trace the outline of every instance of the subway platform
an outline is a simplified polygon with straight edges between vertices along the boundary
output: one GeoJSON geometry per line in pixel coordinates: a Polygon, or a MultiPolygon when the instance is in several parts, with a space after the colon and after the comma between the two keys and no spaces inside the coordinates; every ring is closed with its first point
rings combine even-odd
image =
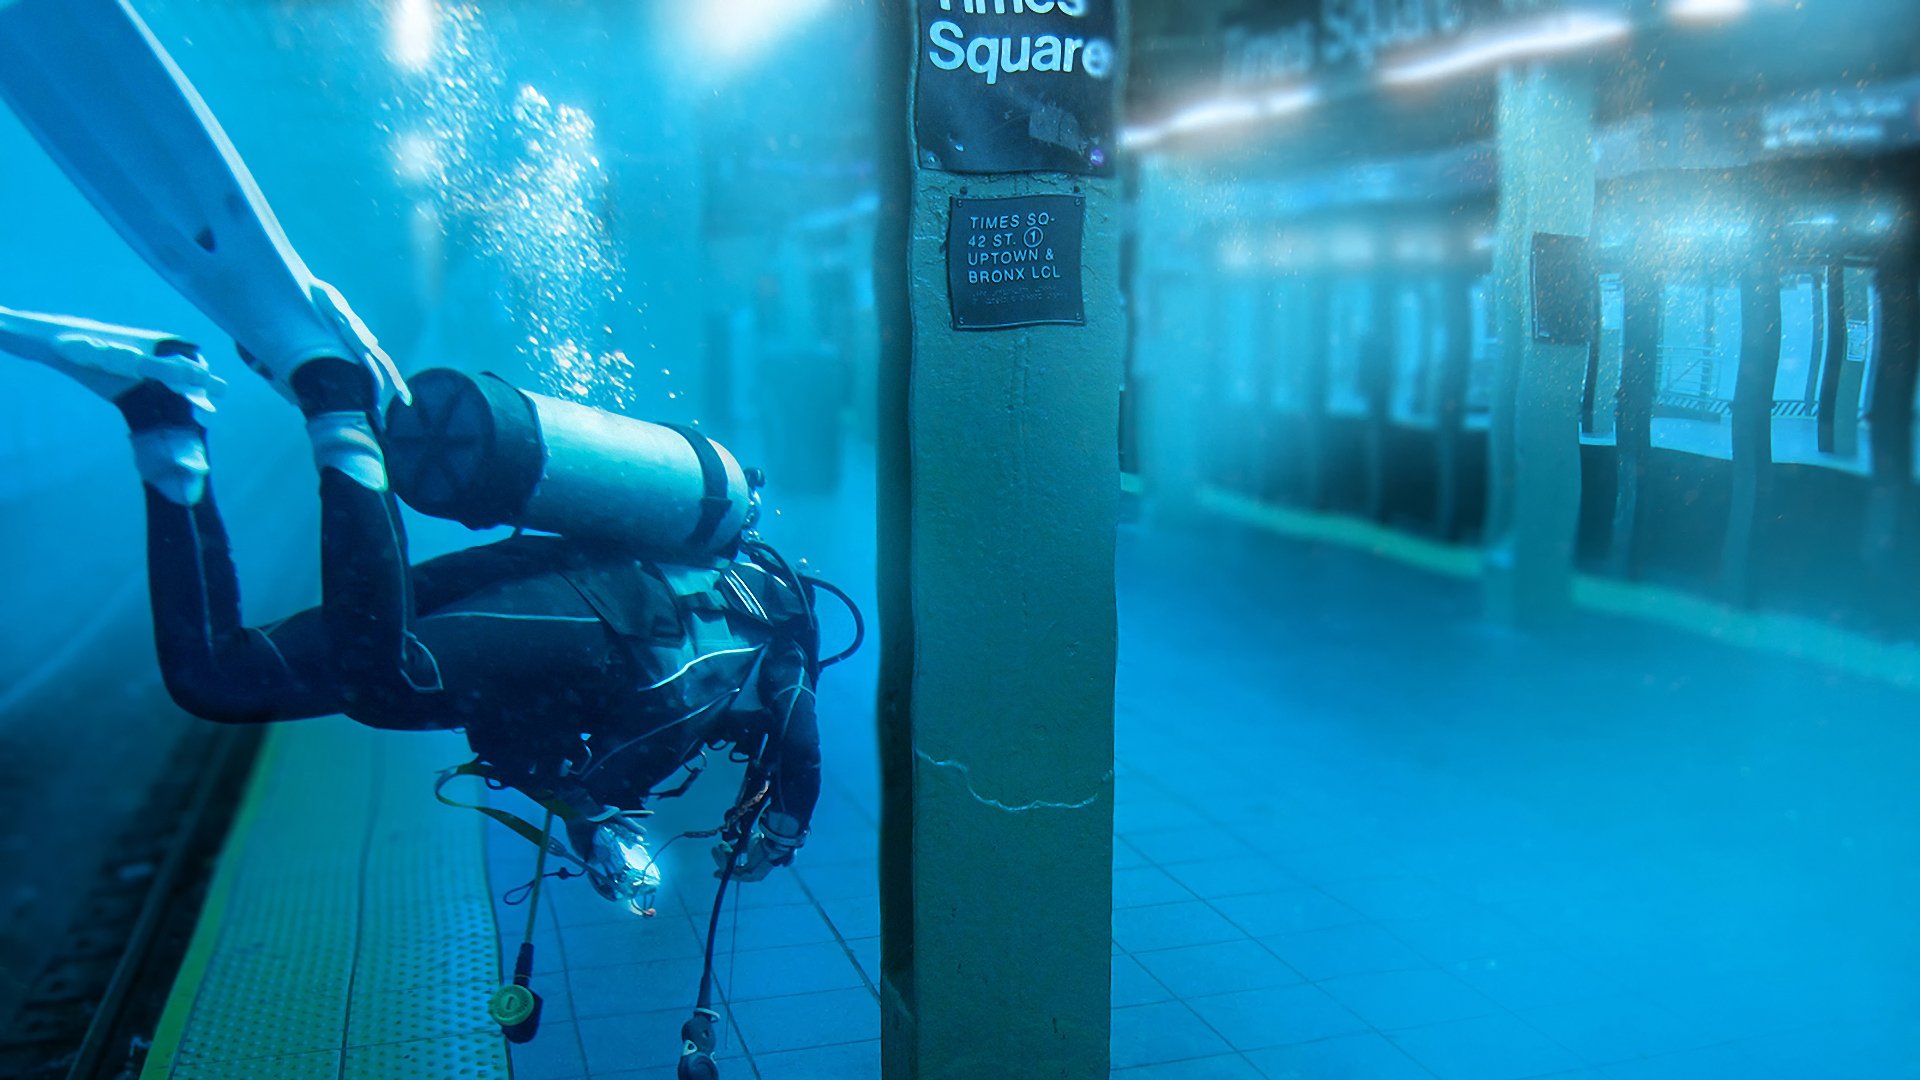
{"type": "MultiPolygon", "coordinates": [[[[549,881],[536,912],[534,988],[544,998],[543,1023],[531,1043],[510,1046],[486,1015],[487,999],[509,970],[526,926],[527,906],[502,899],[533,875],[532,845],[477,815],[440,806],[431,793],[435,772],[468,756],[458,736],[377,732],[334,719],[279,727],[270,736],[143,1074],[148,1077],[389,1077],[670,1078],[698,982],[713,881],[706,847],[679,843],[662,855],[664,887],[656,916],[644,919],[597,898],[582,880],[549,881]]],[[[877,1076],[877,1010],[870,974],[878,960],[873,857],[828,837],[873,835],[873,819],[843,789],[827,793],[816,820],[823,840],[809,866],[742,889],[722,920],[715,967],[731,1025],[722,1047],[723,1071],[736,1076],[877,1076]]]]}
{"type": "Polygon", "coordinates": [[[1920,749],[1911,651],[1858,640],[1835,664],[1789,655],[1833,652],[1817,625],[1781,638],[1770,619],[1652,594],[1611,606],[1652,618],[1584,612],[1559,629],[1518,634],[1483,622],[1478,584],[1376,555],[1391,539],[1329,518],[1317,530],[1338,545],[1217,523],[1188,535],[1122,534],[1113,1060],[1125,1076],[1257,1078],[1766,1078],[1920,1077],[1920,941],[1909,903],[1920,877],[1920,812],[1910,794],[1920,749]]]}
{"type": "MultiPolygon", "coordinates": [[[[584,880],[548,881],[536,911],[534,989],[544,998],[540,1032],[531,1042],[510,1046],[486,1013],[488,998],[510,970],[529,915],[517,886],[532,878],[535,847],[478,815],[440,805],[431,792],[436,772],[469,757],[459,735],[385,732],[330,719],[275,727],[259,763],[142,1076],[150,1078],[473,1078],[654,1080],[674,1075],[683,1023],[697,993],[713,884],[707,847],[689,841],[664,849],[658,915],[645,920],[592,894],[584,880]]],[[[718,994],[732,1020],[719,1048],[722,1073],[732,1076],[878,1076],[879,1015],[871,977],[879,956],[874,854],[872,809],[837,785],[823,795],[807,867],[738,889],[716,939],[718,994]]],[[[705,779],[711,799],[653,819],[652,835],[726,810],[738,774],[705,779]]],[[[488,799],[472,779],[472,791],[449,785],[452,798],[488,799]]],[[[530,805],[495,796],[503,807],[528,816],[530,805]]]]}
{"type": "MultiPolygon", "coordinates": [[[[1589,612],[1559,630],[1518,635],[1481,622],[1475,585],[1353,548],[1217,522],[1198,532],[1123,530],[1113,945],[1113,1070],[1123,1078],[1578,1078],[1920,1076],[1920,937],[1908,914],[1920,873],[1920,811],[1911,798],[1918,696],[1897,671],[1853,670],[1722,643],[1740,619],[1704,633],[1589,612]]],[[[535,936],[545,1020],[535,1041],[511,1048],[487,1022],[483,1005],[518,943],[526,911],[499,899],[532,874],[526,843],[430,797],[433,772],[464,757],[457,737],[382,734],[329,720],[274,731],[145,1073],[149,1077],[515,1077],[525,1080],[669,1078],[699,971],[711,867],[700,841],[669,847],[658,917],[625,915],[571,880],[547,891],[535,936]]],[[[876,809],[870,656],[823,684],[829,790],[797,867],[742,891],[723,917],[715,968],[728,1015],[722,1073],[789,1080],[878,1076],[876,809]]],[[[731,782],[713,775],[650,831],[664,838],[724,806],[731,782]]]]}
{"type": "MultiPolygon", "coordinates": [[[[537,1036],[526,1044],[510,1045],[486,1014],[487,998],[508,976],[528,923],[522,888],[535,873],[533,845],[479,814],[442,805],[433,794],[438,773],[473,756],[459,734],[374,731],[338,717],[273,726],[222,854],[202,915],[149,1051],[142,1078],[334,1078],[576,1080],[665,1080],[675,1075],[681,1028],[696,998],[714,886],[710,839],[667,840],[717,824],[735,796],[741,772],[716,753],[708,774],[682,799],[662,801],[646,826],[663,874],[655,916],[643,918],[598,898],[583,879],[547,880],[535,914],[533,988],[545,1001],[537,1036]]],[[[723,1077],[879,1077],[877,849],[878,771],[871,713],[877,649],[871,641],[853,660],[828,672],[818,688],[826,765],[823,792],[800,863],[762,882],[732,887],[715,942],[716,1001],[725,1016],[717,1055],[723,1077]]],[[[859,525],[871,488],[775,506],[783,549],[850,587],[870,613],[872,588],[853,569],[872,565],[871,529],[859,525]]],[[[512,792],[492,793],[464,777],[444,789],[449,799],[492,804],[539,823],[538,809],[512,792]]],[[[471,534],[417,520],[414,549],[424,555],[473,542],[471,534]]]]}

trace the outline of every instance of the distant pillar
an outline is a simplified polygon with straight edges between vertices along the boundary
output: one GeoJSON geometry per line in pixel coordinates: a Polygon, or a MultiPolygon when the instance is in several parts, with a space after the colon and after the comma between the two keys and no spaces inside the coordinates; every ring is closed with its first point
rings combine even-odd
{"type": "Polygon", "coordinates": [[[1531,249],[1536,232],[1586,237],[1590,230],[1594,200],[1592,72],[1582,64],[1527,63],[1502,69],[1498,89],[1500,182],[1495,299],[1501,347],[1494,388],[1490,441],[1489,542],[1486,557],[1485,593],[1489,616],[1510,623],[1550,622],[1570,608],[1573,553],[1580,497],[1579,413],[1588,349],[1585,344],[1551,344],[1534,340],[1531,249]]]}
{"type": "Polygon", "coordinates": [[[1754,586],[1752,564],[1756,534],[1763,520],[1772,473],[1771,442],[1773,393],[1781,346],[1781,255],[1770,237],[1774,229],[1764,225],[1753,230],[1760,238],[1747,255],[1739,278],[1741,341],[1734,401],[1731,414],[1732,492],[1721,567],[1723,592],[1728,601],[1739,606],[1752,603],[1754,586]]]}
{"type": "Polygon", "coordinates": [[[1366,407],[1362,439],[1364,516],[1373,521],[1386,520],[1386,446],[1389,426],[1399,327],[1397,304],[1398,278],[1392,272],[1383,270],[1373,273],[1365,291],[1367,309],[1359,356],[1361,385],[1366,407]]]}
{"type": "Polygon", "coordinates": [[[1251,393],[1254,430],[1249,442],[1254,456],[1249,466],[1250,492],[1262,501],[1272,501],[1284,486],[1281,460],[1284,453],[1280,417],[1274,405],[1278,391],[1279,369],[1284,351],[1279,341],[1282,327],[1280,312],[1282,284],[1276,276],[1264,275],[1257,281],[1253,324],[1251,393]]]}
{"type": "Polygon", "coordinates": [[[1316,268],[1307,271],[1301,278],[1298,328],[1293,339],[1297,350],[1294,362],[1302,366],[1301,385],[1302,468],[1303,480],[1301,501],[1312,510],[1325,510],[1330,500],[1326,446],[1330,371],[1332,285],[1329,272],[1316,268]]]}
{"type": "Polygon", "coordinates": [[[1430,284],[1435,318],[1440,327],[1443,352],[1433,362],[1439,365],[1434,408],[1437,430],[1436,492],[1435,496],[1436,530],[1441,539],[1450,543],[1461,535],[1462,448],[1468,376],[1472,353],[1472,274],[1466,270],[1447,268],[1430,284]]]}
{"type": "MultiPolygon", "coordinates": [[[[1118,511],[1118,397],[1125,341],[1119,277],[1120,180],[1055,172],[963,174],[938,170],[932,149],[913,140],[914,59],[929,63],[915,7],[938,11],[937,0],[881,4],[882,202],[875,275],[882,326],[879,450],[881,680],[878,719],[882,752],[881,949],[882,1065],[887,1080],[1023,1077],[1104,1080],[1109,1074],[1116,516],[1118,511]],[[1027,220],[1033,204],[955,206],[952,200],[1036,195],[1084,202],[1058,211],[1084,222],[1079,270],[1085,324],[968,330],[949,306],[949,259],[965,270],[968,251],[1036,250],[1025,266],[1047,265],[1055,224],[1027,220]],[[958,219],[968,235],[950,244],[949,225],[958,219]],[[988,225],[1018,212],[1017,228],[988,225]]],[[[952,18],[973,34],[989,19],[952,5],[952,18]]],[[[1024,304],[1049,288],[1023,289],[1008,302],[1024,304]]],[[[971,111],[986,112],[990,94],[981,84],[971,111]]],[[[954,135],[942,150],[982,145],[954,135]]]]}
{"type": "MultiPolygon", "coordinates": [[[[1846,273],[1843,263],[1836,257],[1826,265],[1821,292],[1825,333],[1816,425],[1817,448],[1822,453],[1837,453],[1839,444],[1838,435],[1842,377],[1848,341],[1846,273]]],[[[1845,408],[1854,408],[1852,401],[1845,408]]]]}
{"type": "Polygon", "coordinates": [[[1920,378],[1920,266],[1911,247],[1890,254],[1880,269],[1881,327],[1876,339],[1874,390],[1871,411],[1872,480],[1862,558],[1870,589],[1878,604],[1899,623],[1913,624],[1913,589],[1917,577],[1911,565],[1914,540],[1914,402],[1916,378],[1920,378]]]}
{"type": "Polygon", "coordinates": [[[1628,580],[1639,575],[1640,497],[1648,466],[1660,327],[1661,277],[1641,259],[1635,259],[1622,269],[1622,351],[1619,387],[1615,402],[1594,404],[1614,408],[1618,479],[1610,546],[1610,572],[1628,580]]]}

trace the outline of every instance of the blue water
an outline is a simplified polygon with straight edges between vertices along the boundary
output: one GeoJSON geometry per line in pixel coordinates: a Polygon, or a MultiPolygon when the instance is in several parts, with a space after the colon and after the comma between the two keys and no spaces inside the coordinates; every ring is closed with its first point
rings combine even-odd
{"type": "MultiPolygon", "coordinates": [[[[1479,586],[1347,544],[1152,512],[1121,530],[1112,990],[1113,1068],[1136,1080],[1213,1077],[1883,1077],[1920,1075],[1920,945],[1910,913],[1920,874],[1915,691],[1879,640],[1838,639],[1844,665],[1724,642],[1741,613],[1699,630],[1580,611],[1552,629],[1510,630],[1486,620],[1479,586]]],[[[692,423],[769,472],[767,535],[874,609],[874,182],[871,29],[845,11],[780,31],[803,63],[758,64],[748,38],[702,55],[726,30],[661,5],[207,4],[138,4],[219,116],[309,265],[343,291],[406,371],[452,365],[639,417],[692,423]]],[[[140,495],[118,415],[55,373],[0,357],[0,819],[0,1016],[9,1016],[65,931],[76,884],[117,865],[119,831],[195,723],[165,699],[147,625],[140,495]]],[[[250,621],[276,617],[317,600],[317,507],[308,448],[296,411],[238,364],[219,330],[125,248],[9,114],[0,109],[0,305],[168,329],[200,343],[230,385],[211,423],[213,459],[250,621]]],[[[871,706],[878,662],[873,641],[821,690],[829,788],[799,872],[743,903],[724,937],[734,1063],[763,1077],[878,1075],[878,772],[871,706]]],[[[674,939],[608,936],[601,907],[576,881],[547,914],[553,1027],[514,1058],[521,1075],[567,1080],[667,1062],[696,966],[706,856],[694,849],[672,871],[699,884],[664,903],[674,939]]],[[[1260,293],[1214,263],[1250,255],[1252,240],[1207,226],[1150,255],[1174,284],[1143,307],[1149,333],[1181,344],[1150,389],[1243,418],[1299,389],[1257,369],[1270,340],[1289,340],[1292,292],[1260,293]]],[[[1194,468],[1267,454],[1250,473],[1295,461],[1228,422],[1180,432],[1157,460],[1194,468]]],[[[1374,285],[1337,288],[1333,404],[1360,397],[1361,330],[1374,285]]],[[[1720,413],[1663,417],[1654,445],[1717,455],[1726,435],[1720,413]]],[[[1476,284],[1469,409],[1487,409],[1492,319],[1476,284]]],[[[1205,176],[1147,197],[1167,218],[1219,219],[1205,176]]],[[[1674,343],[1723,357],[1738,331],[1700,308],[1674,343]]],[[[414,515],[408,518],[417,558],[488,538],[414,515]]],[[[1813,462],[1812,422],[1793,415],[1779,446],[1813,462]]],[[[1788,292],[1794,333],[1810,333],[1812,285],[1788,292]]],[[[487,851],[497,881],[518,871],[511,839],[487,851]]],[[[1427,395],[1404,385],[1394,408],[1424,423],[1427,395]]],[[[1852,611],[1801,613],[1810,640],[1852,611]]],[[[1412,286],[1394,295],[1393,319],[1420,320],[1412,286]]],[[[1855,299],[1861,335],[1881,330],[1877,307],[1855,299]]],[[[1780,571],[1791,587],[1832,569],[1805,564],[1780,571]]],[[[1703,551],[1721,538],[1677,536],[1676,548],[1703,551]]]]}

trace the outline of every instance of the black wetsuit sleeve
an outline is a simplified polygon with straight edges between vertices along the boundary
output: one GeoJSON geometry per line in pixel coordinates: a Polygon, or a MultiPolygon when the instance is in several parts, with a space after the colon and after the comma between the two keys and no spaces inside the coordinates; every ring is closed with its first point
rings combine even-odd
{"type": "Polygon", "coordinates": [[[769,809],[795,817],[803,832],[807,829],[821,789],[821,749],[812,682],[803,656],[796,646],[789,645],[769,655],[762,665],[760,690],[772,722],[772,791],[769,809]]]}

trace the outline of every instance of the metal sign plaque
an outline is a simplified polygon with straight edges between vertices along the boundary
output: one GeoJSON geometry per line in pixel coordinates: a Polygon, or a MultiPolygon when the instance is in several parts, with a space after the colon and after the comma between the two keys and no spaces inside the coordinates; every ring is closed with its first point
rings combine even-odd
{"type": "Polygon", "coordinates": [[[947,257],[952,326],[960,330],[982,330],[1041,324],[1085,325],[1081,270],[1084,197],[1079,195],[1037,195],[995,198],[952,198],[947,257]]]}
{"type": "Polygon", "coordinates": [[[923,165],[951,172],[971,173],[1040,171],[1111,175],[1113,168],[1116,81],[1121,61],[1113,0],[916,0],[920,15],[915,103],[915,131],[923,165]]]}

